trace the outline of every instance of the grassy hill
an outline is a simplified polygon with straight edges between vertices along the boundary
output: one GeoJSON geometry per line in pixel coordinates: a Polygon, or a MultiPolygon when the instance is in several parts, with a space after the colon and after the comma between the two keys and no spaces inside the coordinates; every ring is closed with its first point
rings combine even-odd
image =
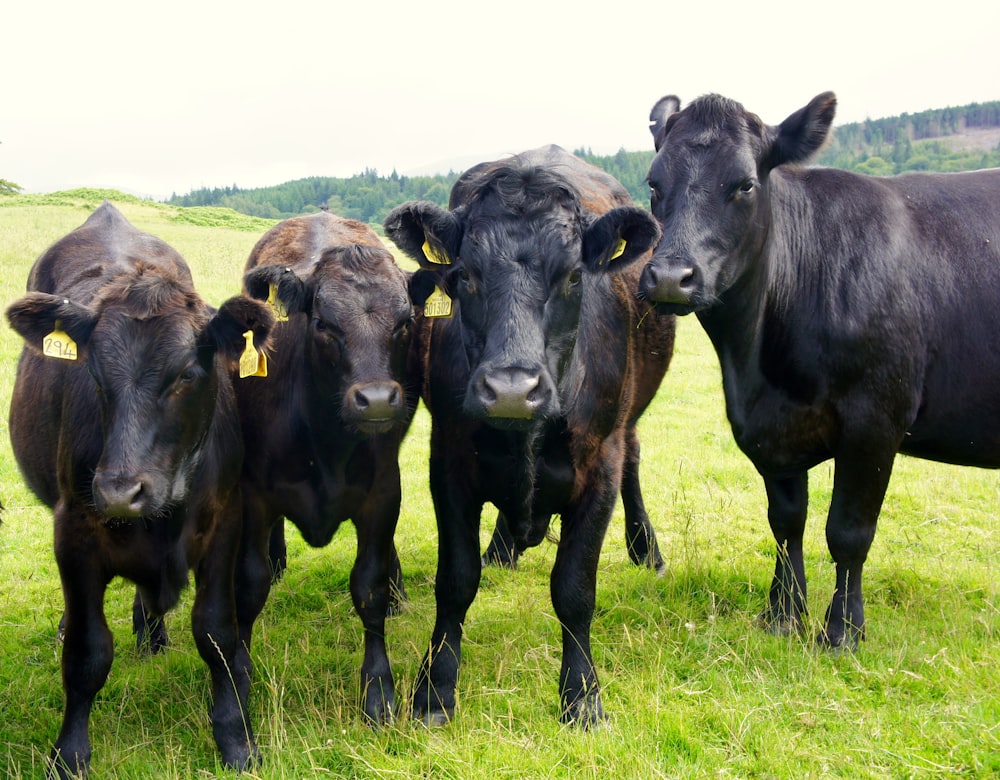
{"type": "MultiPolygon", "coordinates": [[[[811,642],[834,584],[823,528],[833,478],[829,463],[814,469],[805,549],[813,612],[807,637],[766,636],[754,623],[766,600],[774,556],[761,480],[734,445],[723,409],[718,363],[695,318],[681,320],[675,361],[655,402],[640,423],[646,499],[668,567],[662,578],[628,564],[618,507],[600,565],[593,642],[610,722],[598,731],[582,734],[558,724],[559,629],[549,601],[548,576],[556,549],[549,542],[527,553],[518,572],[487,570],[467,621],[456,721],[432,732],[410,722],[404,709],[395,725],[377,732],[364,724],[355,705],[362,632],[347,589],[356,540],[352,526],[343,527],[327,548],[312,549],[290,532],[290,569],[274,589],[255,632],[251,713],[266,764],[246,778],[435,778],[872,778],[995,777],[1000,771],[1000,596],[997,473],[899,458],[866,571],[869,639],[856,654],[817,653],[811,642]]],[[[59,726],[62,703],[57,627],[63,604],[53,555],[50,513],[26,490],[13,460],[5,420],[0,426],[0,496],[7,508],[0,533],[0,774],[12,778],[39,778],[59,726]]],[[[190,637],[191,592],[167,619],[174,643],[164,657],[138,659],[130,635],[131,587],[119,580],[108,590],[107,613],[115,637],[116,663],[91,717],[95,778],[222,778],[207,717],[208,675],[190,637]]],[[[31,262],[52,242],[79,224],[109,194],[131,221],[176,246],[192,265],[197,284],[215,304],[237,290],[245,256],[269,222],[249,223],[233,212],[194,212],[108,193],[77,191],[43,201],[25,197],[0,199],[0,296],[5,307],[22,293],[31,262]]],[[[404,504],[396,539],[411,601],[388,625],[389,652],[401,697],[407,697],[433,624],[436,532],[427,485],[429,419],[422,408],[401,452],[404,504]]],[[[9,327],[0,328],[0,406],[6,410],[21,344],[9,327]]],[[[485,545],[493,517],[487,510],[480,540],[485,545]]]]}

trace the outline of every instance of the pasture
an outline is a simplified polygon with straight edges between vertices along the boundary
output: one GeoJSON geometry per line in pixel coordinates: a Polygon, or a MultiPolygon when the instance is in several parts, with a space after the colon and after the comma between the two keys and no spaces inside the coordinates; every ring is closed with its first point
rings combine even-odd
{"type": "MultiPolygon", "coordinates": [[[[718,362],[696,319],[680,321],[675,360],[653,405],[640,423],[645,497],[668,569],[662,578],[628,564],[620,508],[611,524],[599,571],[593,647],[610,722],[602,729],[583,734],[558,723],[559,632],[549,600],[548,575],[556,548],[547,542],[525,554],[517,571],[487,569],[466,624],[455,722],[431,731],[410,722],[405,704],[393,726],[377,731],[365,724],[356,705],[362,631],[347,588],[356,543],[352,526],[342,527],[328,548],[310,549],[289,525],[289,570],[273,590],[254,632],[251,714],[265,763],[246,777],[427,778],[621,777],[646,778],[992,777],[1000,773],[1000,532],[995,516],[1000,499],[1000,474],[898,457],[866,570],[868,637],[856,654],[817,653],[812,642],[823,614],[811,613],[806,637],[773,637],[757,629],[754,618],[764,607],[775,558],[762,482],[733,442],[723,407],[718,362]]],[[[0,528],[0,774],[14,778],[41,777],[63,707],[57,629],[63,603],[51,547],[51,517],[23,484],[11,454],[6,417],[21,340],[5,324],[0,330],[0,496],[6,508],[0,528]]],[[[182,778],[223,776],[208,723],[209,677],[190,636],[191,589],[167,621],[173,644],[161,658],[139,659],[131,635],[131,586],[120,581],[111,586],[105,608],[115,637],[116,662],[91,716],[95,778],[182,778]]],[[[407,698],[434,621],[435,526],[427,482],[428,415],[421,408],[402,450],[403,506],[396,538],[410,602],[387,624],[389,652],[400,696],[407,698]]],[[[183,210],[124,198],[116,203],[131,222],[175,246],[192,266],[199,290],[213,304],[238,291],[244,260],[268,223],[196,209],[183,210]]],[[[0,198],[0,294],[4,308],[22,294],[30,264],[49,244],[83,222],[101,195],[83,192],[69,196],[0,198]]],[[[811,607],[821,612],[831,597],[833,575],[823,530],[833,470],[826,464],[813,470],[805,556],[811,607]]],[[[495,517],[487,510],[480,530],[484,547],[495,517]]]]}

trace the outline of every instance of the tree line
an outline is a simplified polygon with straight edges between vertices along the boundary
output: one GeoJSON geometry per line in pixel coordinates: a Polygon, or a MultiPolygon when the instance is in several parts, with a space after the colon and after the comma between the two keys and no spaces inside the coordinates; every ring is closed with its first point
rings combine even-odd
{"type": "MultiPolygon", "coordinates": [[[[974,128],[1000,128],[1000,101],[994,101],[842,125],[834,127],[830,142],[817,158],[816,164],[875,175],[890,175],[914,171],[955,171],[1000,166],[1000,144],[992,149],[957,149],[945,139],[974,128]]],[[[254,217],[281,219],[325,209],[342,216],[379,226],[392,208],[408,200],[426,200],[446,208],[450,191],[460,172],[451,172],[435,176],[403,176],[394,171],[388,176],[379,175],[375,169],[366,168],[364,172],[348,178],[310,177],[268,187],[248,189],[233,187],[197,189],[184,196],[173,195],[166,203],[179,206],[223,206],[254,217]]],[[[594,155],[590,149],[579,148],[572,152],[617,178],[639,205],[648,204],[646,178],[654,151],[629,152],[621,148],[615,155],[594,155]]]]}

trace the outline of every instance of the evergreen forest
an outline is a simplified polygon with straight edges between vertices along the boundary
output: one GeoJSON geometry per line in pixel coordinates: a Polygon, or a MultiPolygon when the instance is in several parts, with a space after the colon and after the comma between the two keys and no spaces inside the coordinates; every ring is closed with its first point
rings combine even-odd
{"type": "MultiPolygon", "coordinates": [[[[816,159],[816,164],[876,175],[893,175],[913,171],[957,171],[1000,166],[1000,142],[989,148],[955,142],[977,130],[1000,129],[1000,100],[836,126],[829,143],[816,159]]],[[[376,170],[367,168],[363,172],[348,178],[314,176],[264,188],[242,189],[237,186],[199,189],[182,196],[173,195],[167,203],[180,206],[222,206],[252,216],[278,220],[323,209],[378,226],[393,207],[409,200],[427,200],[446,207],[450,190],[460,171],[433,176],[380,175],[376,170]]],[[[652,150],[631,152],[621,149],[615,155],[601,156],[581,148],[573,152],[619,179],[639,205],[648,204],[648,191],[645,180],[653,154],[652,150]]]]}

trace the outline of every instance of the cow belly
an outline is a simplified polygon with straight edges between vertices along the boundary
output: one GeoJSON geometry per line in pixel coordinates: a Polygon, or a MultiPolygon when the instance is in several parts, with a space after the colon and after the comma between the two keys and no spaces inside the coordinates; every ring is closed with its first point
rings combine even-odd
{"type": "Polygon", "coordinates": [[[834,419],[832,413],[824,409],[813,407],[803,407],[784,402],[778,408],[766,409],[759,408],[739,421],[731,419],[735,440],[740,448],[761,472],[776,475],[808,469],[832,456],[832,444],[834,440],[834,419]]]}
{"type": "Polygon", "coordinates": [[[989,415],[984,415],[974,420],[956,421],[932,425],[916,425],[904,438],[900,452],[918,458],[959,465],[987,468],[1000,468],[1000,421],[989,415]]]}
{"type": "Polygon", "coordinates": [[[339,491],[334,495],[323,495],[310,481],[291,483],[280,483],[275,486],[272,504],[275,508],[275,514],[286,517],[297,527],[306,543],[314,547],[321,547],[329,544],[342,522],[350,517],[355,503],[347,491],[339,491]]]}

